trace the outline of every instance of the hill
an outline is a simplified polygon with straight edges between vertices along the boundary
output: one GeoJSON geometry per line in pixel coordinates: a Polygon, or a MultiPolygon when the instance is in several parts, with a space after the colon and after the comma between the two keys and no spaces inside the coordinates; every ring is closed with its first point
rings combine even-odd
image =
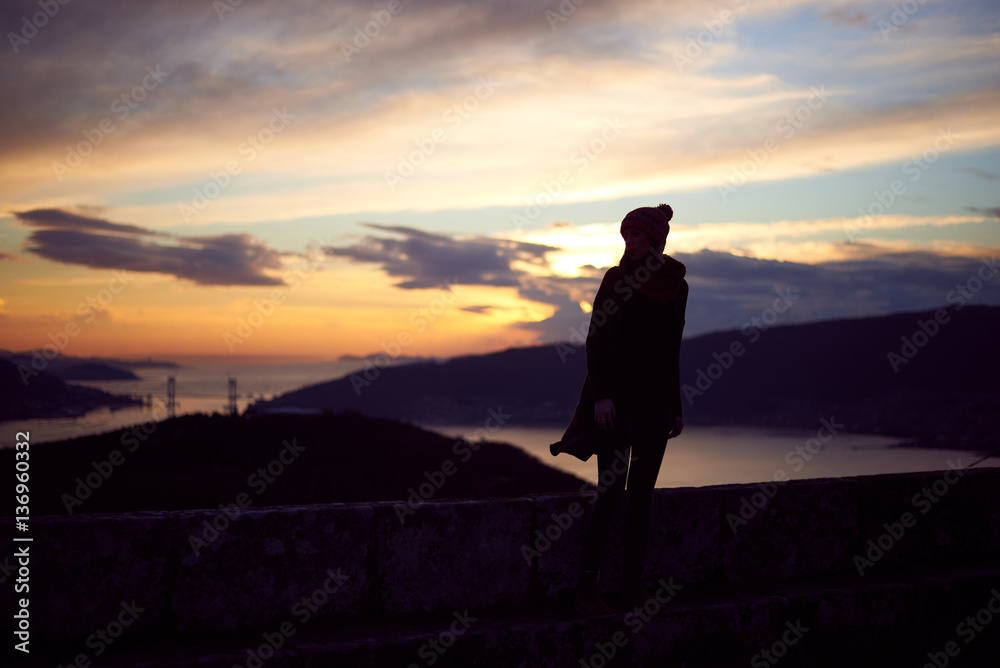
{"type": "MultiPolygon", "coordinates": [[[[124,430],[31,446],[32,470],[44,473],[33,478],[31,515],[215,508],[228,504],[263,506],[343,502],[412,501],[415,506],[427,499],[506,497],[549,492],[579,492],[585,481],[545,465],[520,449],[504,443],[457,440],[404,423],[352,414],[308,416],[270,416],[254,419],[198,414],[145,423],[124,430]]],[[[0,450],[2,465],[14,471],[14,450],[0,450]]]]}
{"type": "Polygon", "coordinates": [[[97,389],[67,384],[61,379],[44,372],[35,372],[28,361],[29,374],[22,378],[23,369],[10,361],[0,358],[0,420],[22,420],[38,418],[79,416],[98,407],[136,405],[142,402],[126,396],[112,394],[97,389]]]}
{"type": "Polygon", "coordinates": [[[139,377],[129,369],[129,363],[109,358],[82,358],[58,354],[51,356],[45,355],[43,350],[33,350],[25,352],[13,353],[0,351],[0,357],[6,358],[9,362],[34,370],[43,370],[49,375],[64,380],[137,380],[139,377]]]}
{"type": "MultiPolygon", "coordinates": [[[[681,371],[686,420],[690,423],[815,428],[820,418],[834,416],[851,431],[908,437],[919,445],[987,450],[1000,447],[994,416],[1000,397],[995,378],[1000,377],[1000,357],[994,339],[1000,328],[1000,307],[967,305],[963,308],[793,325],[763,326],[701,335],[683,341],[681,371]]],[[[490,410],[502,406],[514,425],[567,425],[587,370],[583,347],[566,343],[523,348],[396,367],[374,368],[335,380],[306,387],[254,406],[260,412],[282,405],[362,412],[366,414],[430,424],[479,424],[490,410]]]]}

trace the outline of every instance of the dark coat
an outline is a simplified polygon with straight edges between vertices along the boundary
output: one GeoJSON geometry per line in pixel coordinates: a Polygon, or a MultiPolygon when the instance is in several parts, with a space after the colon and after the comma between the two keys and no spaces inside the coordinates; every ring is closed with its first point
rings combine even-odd
{"type": "Polygon", "coordinates": [[[588,370],[574,414],[561,440],[549,446],[552,453],[566,452],[584,461],[611,444],[608,433],[600,429],[593,418],[596,401],[603,398],[611,398],[617,410],[621,408],[642,412],[662,413],[666,421],[683,415],[679,371],[679,357],[689,287],[683,278],[676,298],[662,304],[640,293],[625,280],[623,270],[616,265],[607,271],[595,299],[586,344],[588,370]]]}

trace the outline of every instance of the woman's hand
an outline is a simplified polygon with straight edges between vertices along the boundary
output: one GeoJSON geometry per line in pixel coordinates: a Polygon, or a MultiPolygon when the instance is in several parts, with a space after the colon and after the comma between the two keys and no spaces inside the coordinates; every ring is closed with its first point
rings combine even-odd
{"type": "Polygon", "coordinates": [[[602,430],[606,431],[610,428],[613,428],[613,419],[616,413],[613,401],[609,398],[599,399],[595,404],[594,419],[597,424],[602,430]]]}
{"type": "Polygon", "coordinates": [[[667,437],[668,439],[676,437],[680,435],[683,430],[684,426],[684,422],[682,416],[675,416],[673,420],[673,426],[667,437]]]}

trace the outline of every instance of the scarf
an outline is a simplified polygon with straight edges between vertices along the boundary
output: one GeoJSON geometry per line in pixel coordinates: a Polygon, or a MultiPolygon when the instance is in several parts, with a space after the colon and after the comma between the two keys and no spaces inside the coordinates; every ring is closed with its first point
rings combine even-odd
{"type": "Polygon", "coordinates": [[[630,285],[636,288],[639,293],[652,299],[661,304],[667,303],[676,297],[680,290],[686,271],[685,265],[679,261],[662,253],[654,254],[652,250],[645,257],[634,260],[623,254],[618,266],[624,275],[631,277],[630,285]]]}

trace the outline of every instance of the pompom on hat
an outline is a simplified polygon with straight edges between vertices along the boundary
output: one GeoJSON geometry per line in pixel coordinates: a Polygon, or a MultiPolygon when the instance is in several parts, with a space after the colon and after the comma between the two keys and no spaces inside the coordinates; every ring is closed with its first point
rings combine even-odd
{"type": "Polygon", "coordinates": [[[643,207],[635,209],[627,214],[621,224],[621,232],[624,236],[625,229],[632,228],[640,230],[650,237],[658,249],[662,252],[670,228],[669,224],[673,215],[673,209],[668,204],[661,204],[656,207],[643,207]]]}

